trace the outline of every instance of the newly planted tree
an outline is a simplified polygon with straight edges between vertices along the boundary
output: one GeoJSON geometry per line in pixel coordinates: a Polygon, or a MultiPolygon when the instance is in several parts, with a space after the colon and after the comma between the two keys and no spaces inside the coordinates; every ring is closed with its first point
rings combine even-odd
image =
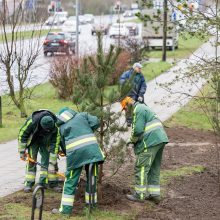
{"type": "MultiPolygon", "coordinates": [[[[121,50],[120,48],[115,49],[111,44],[109,51],[106,54],[103,50],[102,43],[102,38],[101,33],[97,33],[98,47],[96,56],[92,56],[85,58],[83,63],[77,72],[76,80],[74,87],[73,101],[81,111],[86,111],[97,116],[100,120],[101,124],[98,133],[98,137],[99,143],[101,148],[106,154],[107,159],[114,159],[114,165],[115,163],[113,174],[122,163],[126,154],[126,151],[124,143],[120,137],[120,133],[126,130],[120,122],[121,112],[117,112],[114,103],[118,101],[127,94],[130,87],[129,83],[122,87],[118,86],[109,86],[109,84],[112,79],[115,68],[116,63],[121,50]]],[[[103,168],[101,165],[100,169],[99,182],[102,182],[102,172],[103,168]]]]}

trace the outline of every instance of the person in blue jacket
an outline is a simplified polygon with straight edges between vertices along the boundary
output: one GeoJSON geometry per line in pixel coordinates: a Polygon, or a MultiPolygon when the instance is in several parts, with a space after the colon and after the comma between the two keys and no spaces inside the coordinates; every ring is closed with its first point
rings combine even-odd
{"type": "MultiPolygon", "coordinates": [[[[146,91],[147,85],[146,86],[146,81],[142,73],[141,74],[142,65],[139,63],[134,63],[133,67],[129,70],[123,73],[120,77],[119,81],[122,86],[126,81],[131,80],[132,85],[132,89],[131,90],[127,95],[127,96],[132,98],[134,101],[138,101],[142,103],[144,102],[144,95],[146,91]]],[[[130,116],[126,115],[126,119],[128,127],[129,126],[131,126],[132,120],[132,119],[130,116]]]]}

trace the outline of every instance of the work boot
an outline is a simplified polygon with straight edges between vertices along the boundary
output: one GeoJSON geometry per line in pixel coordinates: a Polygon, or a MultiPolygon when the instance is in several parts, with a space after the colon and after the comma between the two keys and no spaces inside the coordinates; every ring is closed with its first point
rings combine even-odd
{"type": "Polygon", "coordinates": [[[25,186],[23,190],[25,193],[29,193],[32,192],[32,188],[29,186],[25,186]]]}
{"type": "Polygon", "coordinates": [[[148,200],[154,202],[155,204],[159,204],[161,200],[161,197],[159,196],[154,196],[150,195],[146,197],[145,196],[145,200],[148,200]]]}
{"type": "Polygon", "coordinates": [[[139,202],[142,203],[145,201],[143,199],[137,198],[139,197],[135,194],[131,195],[126,195],[126,198],[131,201],[135,202],[139,202]]]}
{"type": "Polygon", "coordinates": [[[53,192],[62,193],[62,187],[56,186],[52,187],[49,187],[49,189],[55,191],[53,192]]]}

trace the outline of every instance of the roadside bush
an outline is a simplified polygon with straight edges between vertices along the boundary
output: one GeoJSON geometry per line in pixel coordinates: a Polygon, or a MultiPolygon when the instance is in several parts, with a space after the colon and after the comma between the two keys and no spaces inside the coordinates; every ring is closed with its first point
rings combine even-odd
{"type": "Polygon", "coordinates": [[[70,100],[73,93],[73,85],[75,81],[76,72],[77,68],[77,59],[74,57],[65,56],[67,57],[60,57],[54,58],[51,64],[51,68],[49,76],[49,80],[53,87],[57,90],[58,98],[68,100],[70,100]]]}
{"type": "Polygon", "coordinates": [[[114,85],[118,83],[118,79],[122,73],[128,69],[129,68],[130,68],[131,55],[129,51],[123,50],[119,55],[118,59],[116,63],[115,70],[112,76],[112,79],[110,81],[110,85],[114,85]]]}
{"type": "Polygon", "coordinates": [[[131,56],[131,60],[129,60],[133,63],[136,62],[140,62],[142,59],[144,54],[147,54],[144,52],[149,51],[148,41],[144,41],[131,37],[123,41],[123,46],[122,46],[125,50],[129,52],[131,56]]]}

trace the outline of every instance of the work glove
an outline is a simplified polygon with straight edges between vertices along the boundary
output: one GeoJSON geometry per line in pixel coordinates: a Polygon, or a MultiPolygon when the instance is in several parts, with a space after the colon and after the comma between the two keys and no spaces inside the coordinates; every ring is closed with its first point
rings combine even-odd
{"type": "Polygon", "coordinates": [[[139,96],[138,99],[139,102],[143,102],[143,97],[141,96],[139,96]]]}
{"type": "Polygon", "coordinates": [[[27,155],[25,151],[25,150],[26,149],[22,150],[18,153],[20,153],[20,159],[24,161],[26,161],[27,155]]]}
{"type": "Polygon", "coordinates": [[[55,166],[53,164],[49,163],[48,170],[49,173],[52,174],[56,174],[55,166]]]}

